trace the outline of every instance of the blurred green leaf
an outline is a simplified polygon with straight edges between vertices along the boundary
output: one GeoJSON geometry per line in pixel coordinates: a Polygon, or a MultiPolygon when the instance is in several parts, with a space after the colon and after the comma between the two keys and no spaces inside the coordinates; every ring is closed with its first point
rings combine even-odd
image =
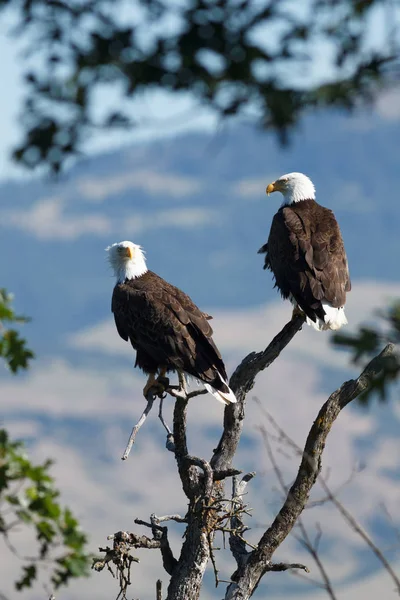
{"type": "Polygon", "coordinates": [[[11,440],[4,428],[0,432],[0,533],[10,538],[17,523],[19,531],[23,526],[35,532],[38,544],[37,555],[33,562],[24,560],[22,577],[15,583],[17,591],[31,587],[42,566],[46,565],[46,571],[53,585],[57,587],[68,583],[70,579],[88,574],[91,557],[86,551],[87,539],[70,509],[61,505],[58,500],[60,495],[53,478],[49,472],[52,462],[47,460],[44,464],[35,465],[28,459],[20,442],[11,440]],[[60,558],[60,550],[64,552],[60,558]]]}
{"type": "Polygon", "coordinates": [[[13,297],[3,287],[0,291],[0,355],[4,360],[11,372],[15,374],[21,369],[27,369],[30,361],[34,356],[33,352],[27,347],[26,340],[20,336],[19,332],[15,328],[6,327],[5,324],[14,323],[26,323],[28,319],[15,313],[12,307],[12,303],[13,297]]]}
{"type": "MultiPolygon", "coordinates": [[[[70,579],[88,574],[91,558],[86,552],[87,539],[84,533],[80,530],[79,523],[70,510],[59,503],[60,494],[49,471],[53,462],[49,459],[42,464],[33,464],[26,455],[23,444],[19,441],[11,440],[5,429],[0,429],[0,535],[7,536],[8,542],[17,524],[19,530],[24,527],[35,533],[38,544],[37,556],[31,559],[23,559],[22,575],[15,585],[18,591],[31,587],[42,565],[46,565],[46,572],[50,571],[49,578],[56,587],[68,583],[70,579]],[[59,557],[60,549],[65,551],[63,557],[59,557]],[[57,550],[57,556],[52,556],[57,550]]],[[[12,296],[4,289],[0,289],[0,354],[12,372],[16,373],[20,369],[26,369],[33,354],[26,346],[26,342],[15,329],[5,327],[5,323],[25,323],[27,318],[16,315],[12,307],[12,296]]]]}
{"type": "MultiPolygon", "coordinates": [[[[354,364],[365,366],[382,347],[389,342],[400,344],[400,301],[395,301],[389,307],[377,313],[376,327],[361,326],[355,334],[341,333],[332,335],[332,341],[337,347],[351,352],[351,359],[354,364]]],[[[362,404],[367,405],[374,395],[381,401],[387,401],[390,386],[400,378],[400,356],[398,352],[385,360],[382,372],[377,376],[368,390],[359,397],[358,401],[362,404]]]]}
{"type": "Polygon", "coordinates": [[[24,574],[19,581],[17,581],[15,586],[18,591],[31,587],[33,582],[36,578],[37,574],[37,570],[35,565],[30,565],[27,567],[23,567],[24,574]]]}

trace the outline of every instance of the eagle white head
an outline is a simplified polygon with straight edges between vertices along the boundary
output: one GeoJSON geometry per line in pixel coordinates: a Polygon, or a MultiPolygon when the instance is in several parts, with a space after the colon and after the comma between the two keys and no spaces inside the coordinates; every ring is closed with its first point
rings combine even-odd
{"type": "Polygon", "coordinates": [[[276,191],[281,192],[284,197],[283,205],[289,205],[293,203],[308,199],[315,199],[315,187],[311,180],[305,175],[303,173],[293,172],[282,176],[267,186],[266,191],[267,195],[276,191]]]}
{"type": "Polygon", "coordinates": [[[148,271],[144,256],[144,252],[140,246],[128,241],[123,241],[121,242],[112,244],[106,248],[108,255],[108,259],[110,264],[113,269],[117,282],[121,283],[128,279],[133,279],[139,277],[148,271]]]}

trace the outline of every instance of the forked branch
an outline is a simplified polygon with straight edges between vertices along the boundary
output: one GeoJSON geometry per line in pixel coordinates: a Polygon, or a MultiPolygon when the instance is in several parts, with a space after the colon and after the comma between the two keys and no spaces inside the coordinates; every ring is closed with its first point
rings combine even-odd
{"type": "Polygon", "coordinates": [[[339,389],[333,392],[321,409],[309,432],[303,453],[302,459],[297,476],[287,495],[283,505],[274,521],[261,538],[256,549],[252,552],[245,563],[235,572],[235,583],[230,585],[225,596],[226,600],[246,600],[251,597],[261,578],[269,569],[271,559],[274,553],[290,532],[304,508],[321,468],[321,457],[324,449],[327,436],[333,423],[343,408],[368,388],[381,371],[387,359],[394,352],[394,344],[388,344],[380,354],[371,361],[357,379],[345,382],[339,389]]]}

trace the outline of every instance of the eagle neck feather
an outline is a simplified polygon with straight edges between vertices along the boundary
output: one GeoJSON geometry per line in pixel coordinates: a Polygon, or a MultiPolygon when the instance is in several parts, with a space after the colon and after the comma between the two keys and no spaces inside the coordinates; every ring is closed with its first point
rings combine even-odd
{"type": "Polygon", "coordinates": [[[131,260],[127,261],[119,266],[116,274],[118,283],[122,283],[127,280],[131,280],[136,279],[140,277],[145,274],[148,270],[143,256],[141,256],[136,258],[135,262],[131,260]]]}
{"type": "Polygon", "coordinates": [[[282,201],[281,207],[290,206],[301,202],[308,201],[314,201],[315,203],[315,197],[306,197],[308,198],[302,197],[298,197],[294,192],[292,195],[288,196],[284,196],[283,203],[282,201]]]}

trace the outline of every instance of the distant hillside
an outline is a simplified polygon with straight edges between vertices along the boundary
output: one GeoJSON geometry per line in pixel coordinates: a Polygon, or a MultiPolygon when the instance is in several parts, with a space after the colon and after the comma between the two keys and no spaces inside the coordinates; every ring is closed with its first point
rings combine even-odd
{"type": "Polygon", "coordinates": [[[253,306],[275,297],[270,274],[262,272],[262,259],[256,253],[267,237],[271,219],[281,201],[279,196],[265,197],[265,185],[278,175],[295,170],[307,172],[317,186],[317,200],[335,210],[344,235],[353,279],[362,278],[398,280],[399,230],[400,206],[395,191],[400,187],[397,155],[400,123],[387,122],[375,116],[352,119],[333,114],[308,119],[293,137],[291,145],[285,149],[278,147],[271,136],[242,127],[211,136],[196,134],[130,147],[84,160],[56,182],[6,183],[0,187],[0,252],[2,257],[2,284],[15,292],[19,308],[34,318],[31,327],[32,343],[43,353],[52,339],[52,351],[63,335],[104,318],[109,314],[109,300],[113,283],[105,259],[104,249],[110,242],[131,239],[144,245],[150,267],[186,290],[205,308],[253,306]]]}

